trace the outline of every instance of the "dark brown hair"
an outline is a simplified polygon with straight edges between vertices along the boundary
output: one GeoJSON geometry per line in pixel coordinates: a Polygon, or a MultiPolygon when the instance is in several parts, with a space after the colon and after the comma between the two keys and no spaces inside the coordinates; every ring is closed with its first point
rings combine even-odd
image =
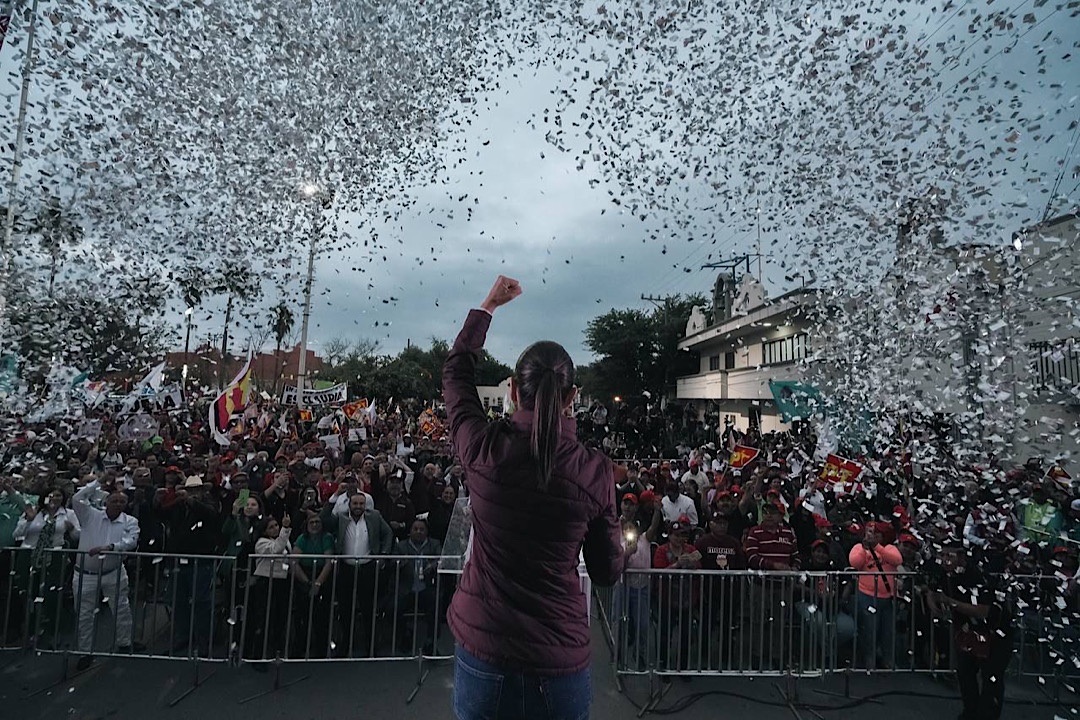
{"type": "Polygon", "coordinates": [[[561,432],[561,416],[564,404],[573,391],[575,375],[574,365],[569,355],[560,344],[549,341],[540,341],[527,348],[520,357],[515,367],[515,382],[521,407],[533,413],[531,437],[531,455],[538,465],[539,487],[545,491],[553,473],[556,452],[561,432]]]}

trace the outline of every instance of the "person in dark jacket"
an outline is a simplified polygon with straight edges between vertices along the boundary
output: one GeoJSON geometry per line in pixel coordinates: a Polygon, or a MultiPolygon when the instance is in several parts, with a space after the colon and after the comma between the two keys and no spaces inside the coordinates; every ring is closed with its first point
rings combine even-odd
{"type": "Polygon", "coordinates": [[[613,464],[599,451],[586,449],[577,439],[576,423],[565,415],[576,397],[573,362],[562,346],[544,340],[524,350],[516,365],[510,392],[516,411],[509,420],[489,423],[476,389],[475,372],[494,310],[522,294],[519,282],[500,275],[480,309],[471,310],[443,366],[443,388],[452,442],[467,476],[473,523],[471,552],[447,617],[457,644],[453,708],[459,720],[479,718],[587,717],[590,700],[590,635],[587,603],[578,573],[580,551],[593,583],[607,587],[615,583],[623,569],[622,533],[615,506],[613,464]]]}
{"type": "MultiPolygon", "coordinates": [[[[208,487],[199,476],[189,476],[172,498],[166,497],[158,504],[168,523],[168,531],[166,549],[168,553],[184,556],[211,556],[220,554],[222,543],[222,524],[217,503],[208,491],[208,487]]],[[[176,577],[176,607],[173,649],[177,651],[188,647],[194,641],[203,658],[210,650],[209,645],[213,612],[214,560],[203,558],[179,562],[173,566],[176,577]]]]}

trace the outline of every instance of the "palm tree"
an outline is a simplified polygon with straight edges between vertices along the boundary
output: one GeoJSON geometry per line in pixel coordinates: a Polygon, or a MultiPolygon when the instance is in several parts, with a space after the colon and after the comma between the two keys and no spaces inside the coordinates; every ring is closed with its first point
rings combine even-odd
{"type": "Polygon", "coordinates": [[[50,298],[54,297],[54,286],[58,268],[65,245],[74,246],[83,236],[83,229],[70,211],[65,211],[61,206],[61,199],[53,194],[46,198],[43,206],[34,218],[28,232],[40,235],[41,248],[50,256],[48,294],[50,298]]]}
{"type": "Polygon", "coordinates": [[[294,324],[294,315],[283,299],[271,310],[272,316],[272,326],[276,341],[275,360],[275,372],[272,386],[274,396],[277,392],[277,384],[281,371],[281,345],[291,331],[294,324]]]}

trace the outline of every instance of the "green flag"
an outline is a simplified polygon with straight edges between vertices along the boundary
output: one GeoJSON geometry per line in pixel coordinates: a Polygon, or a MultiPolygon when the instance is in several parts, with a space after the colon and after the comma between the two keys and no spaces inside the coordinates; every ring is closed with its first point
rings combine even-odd
{"type": "Polygon", "coordinates": [[[9,393],[13,392],[17,378],[16,359],[13,354],[0,355],[0,392],[9,393]]]}
{"type": "Polygon", "coordinates": [[[784,381],[770,380],[769,384],[775,403],[783,421],[789,423],[795,420],[807,420],[817,414],[823,414],[826,410],[824,400],[818,390],[813,386],[795,381],[784,381]]]}

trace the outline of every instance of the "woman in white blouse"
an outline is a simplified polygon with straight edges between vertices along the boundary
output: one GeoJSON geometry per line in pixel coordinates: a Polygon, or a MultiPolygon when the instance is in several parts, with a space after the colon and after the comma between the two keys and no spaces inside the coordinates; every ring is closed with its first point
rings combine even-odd
{"type": "Polygon", "coordinates": [[[258,556],[255,562],[255,580],[250,590],[250,601],[251,615],[246,627],[246,657],[270,659],[280,654],[284,655],[286,633],[289,621],[290,569],[290,545],[291,517],[286,513],[281,524],[272,516],[264,521],[258,533],[253,557],[258,556]]]}
{"type": "Polygon", "coordinates": [[[75,558],[52,550],[63,548],[69,538],[73,545],[78,543],[80,526],[74,512],[66,507],[67,498],[63,490],[56,487],[41,498],[36,506],[27,505],[15,528],[14,538],[22,548],[16,556],[16,578],[17,600],[14,606],[16,612],[27,608],[27,594],[36,599],[41,596],[42,602],[29,602],[30,617],[26,618],[31,635],[38,638],[38,645],[50,645],[48,638],[58,632],[57,613],[66,566],[75,558]]]}

